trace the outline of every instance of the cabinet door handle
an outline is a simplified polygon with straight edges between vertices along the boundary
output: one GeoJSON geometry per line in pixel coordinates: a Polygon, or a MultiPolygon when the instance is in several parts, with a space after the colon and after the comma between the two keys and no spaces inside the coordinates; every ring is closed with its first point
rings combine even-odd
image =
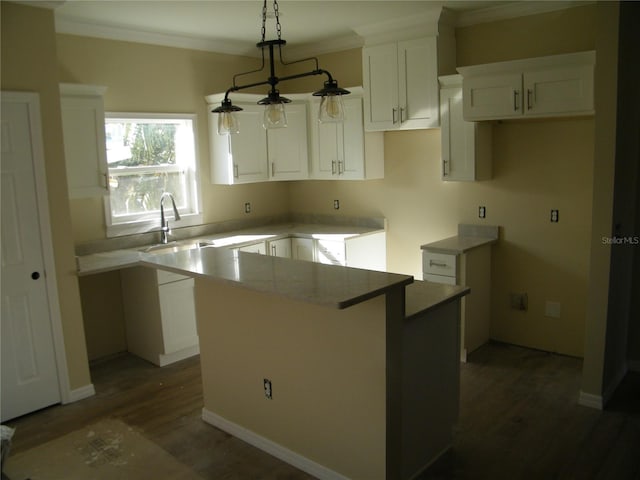
{"type": "Polygon", "coordinates": [[[338,161],[338,173],[339,175],[344,173],[344,162],[342,161],[338,161]]]}
{"type": "Polygon", "coordinates": [[[448,176],[449,174],[449,161],[447,160],[443,160],[443,176],[448,176]]]}
{"type": "Polygon", "coordinates": [[[272,254],[271,252],[272,256],[276,256],[276,245],[272,245],[271,248],[272,254]]]}
{"type": "Polygon", "coordinates": [[[332,161],[332,174],[335,175],[336,173],[336,161],[334,161],[336,160],[332,161]]]}
{"type": "Polygon", "coordinates": [[[271,162],[271,176],[273,177],[275,174],[275,162],[271,162]]]}
{"type": "Polygon", "coordinates": [[[531,110],[532,108],[532,101],[531,103],[533,93],[531,89],[527,89],[527,110],[531,110]]]}
{"type": "Polygon", "coordinates": [[[432,260],[430,260],[429,265],[430,266],[442,267],[445,268],[449,266],[445,263],[439,262],[432,260]]]}
{"type": "Polygon", "coordinates": [[[519,107],[519,100],[518,102],[520,92],[518,90],[514,90],[514,111],[517,111],[519,107]]]}
{"type": "Polygon", "coordinates": [[[238,164],[234,164],[233,167],[233,174],[234,178],[238,178],[239,177],[238,168],[238,164]]]}
{"type": "Polygon", "coordinates": [[[405,113],[405,108],[400,108],[400,123],[403,123],[405,120],[404,111],[405,113]]]}
{"type": "Polygon", "coordinates": [[[397,118],[396,118],[398,110],[397,108],[392,108],[392,123],[395,124],[397,123],[397,118]]]}

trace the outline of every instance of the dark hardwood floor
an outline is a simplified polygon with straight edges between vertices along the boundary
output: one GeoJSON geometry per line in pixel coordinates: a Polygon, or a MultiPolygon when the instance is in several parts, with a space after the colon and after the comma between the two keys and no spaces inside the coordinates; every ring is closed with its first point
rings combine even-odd
{"type": "MultiPolygon", "coordinates": [[[[419,479],[640,479],[640,374],[629,374],[606,411],[602,412],[577,405],[582,361],[578,359],[500,344],[489,344],[476,351],[461,369],[460,419],[456,431],[454,447],[422,475],[419,479]]],[[[96,389],[94,397],[69,405],[52,407],[7,423],[17,429],[13,440],[12,453],[25,450],[105,418],[118,418],[136,429],[205,479],[309,479],[308,475],[204,423],[201,419],[202,395],[198,357],[160,369],[127,353],[92,365],[92,379],[96,389]]]]}

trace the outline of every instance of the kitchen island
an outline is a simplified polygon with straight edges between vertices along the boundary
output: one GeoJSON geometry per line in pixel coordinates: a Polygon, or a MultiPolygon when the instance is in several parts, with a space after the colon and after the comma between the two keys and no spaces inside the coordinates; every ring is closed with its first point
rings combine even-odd
{"type": "Polygon", "coordinates": [[[450,446],[458,409],[460,300],[468,288],[415,282],[411,276],[327,265],[216,248],[202,248],[146,257],[142,265],[194,277],[196,311],[203,378],[204,420],[320,478],[387,479],[407,479],[415,476],[450,446]]]}

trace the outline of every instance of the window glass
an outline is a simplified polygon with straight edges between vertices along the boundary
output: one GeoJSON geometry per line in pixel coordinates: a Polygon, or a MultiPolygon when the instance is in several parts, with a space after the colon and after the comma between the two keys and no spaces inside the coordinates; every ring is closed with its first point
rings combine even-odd
{"type": "Polygon", "coordinates": [[[108,227],[146,223],[159,219],[160,199],[164,191],[173,194],[181,216],[195,215],[199,214],[198,201],[195,138],[195,117],[191,115],[120,114],[108,113],[106,117],[106,137],[110,195],[105,205],[108,227]]]}

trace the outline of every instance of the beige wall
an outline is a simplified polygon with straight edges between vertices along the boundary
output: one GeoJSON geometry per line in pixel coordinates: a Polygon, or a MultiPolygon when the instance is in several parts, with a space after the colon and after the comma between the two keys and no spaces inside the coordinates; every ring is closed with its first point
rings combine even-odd
{"type": "Polygon", "coordinates": [[[202,345],[201,358],[203,377],[204,409],[287,448],[348,478],[373,480],[385,478],[387,393],[386,376],[386,311],[384,295],[342,310],[297,301],[253,291],[224,283],[196,279],[195,292],[199,336],[202,345]],[[264,378],[272,381],[273,400],[266,399],[263,392],[264,378]]]}
{"type": "Polygon", "coordinates": [[[53,11],[13,4],[3,1],[1,5],[2,61],[2,90],[33,91],[40,95],[43,143],[47,176],[47,184],[57,282],[69,378],[71,389],[77,389],[90,383],[77,278],[75,274],[74,241],[72,236],[62,138],[53,11]]]}
{"type": "MultiPolygon", "coordinates": [[[[60,82],[106,85],[105,106],[106,111],[173,113],[196,113],[198,117],[198,147],[200,160],[204,221],[210,223],[245,217],[243,207],[245,202],[252,202],[252,216],[260,217],[285,213],[288,207],[286,185],[280,182],[233,186],[215,186],[210,184],[208,129],[208,112],[204,96],[225,91],[230,85],[233,74],[255,67],[260,60],[198,51],[58,34],[57,39],[57,52],[60,82]]],[[[74,237],[76,243],[105,238],[104,202],[100,198],[71,200],[74,237]]]]}
{"type": "MultiPolygon", "coordinates": [[[[492,310],[492,337],[499,340],[579,356],[583,353],[590,250],[594,122],[593,117],[536,121],[493,123],[493,179],[487,182],[467,183],[445,183],[440,180],[440,133],[439,129],[385,133],[385,180],[362,182],[301,182],[291,185],[291,209],[296,212],[334,213],[332,199],[340,199],[340,215],[383,215],[388,221],[388,267],[390,271],[412,274],[421,278],[420,245],[455,234],[458,223],[488,223],[502,226],[502,241],[493,249],[492,310]],[[525,313],[509,310],[509,292],[528,292],[530,309],[525,313]],[[561,319],[548,319],[543,314],[546,300],[562,303],[561,319]],[[551,225],[548,221],[551,208],[560,209],[560,223],[551,225]],[[487,217],[483,222],[476,217],[479,204],[487,207],[487,217]]],[[[458,66],[595,49],[596,9],[590,6],[546,14],[456,29],[458,66]]],[[[321,57],[321,64],[346,86],[358,80],[353,75],[362,74],[359,55],[348,52],[321,57]]]]}

